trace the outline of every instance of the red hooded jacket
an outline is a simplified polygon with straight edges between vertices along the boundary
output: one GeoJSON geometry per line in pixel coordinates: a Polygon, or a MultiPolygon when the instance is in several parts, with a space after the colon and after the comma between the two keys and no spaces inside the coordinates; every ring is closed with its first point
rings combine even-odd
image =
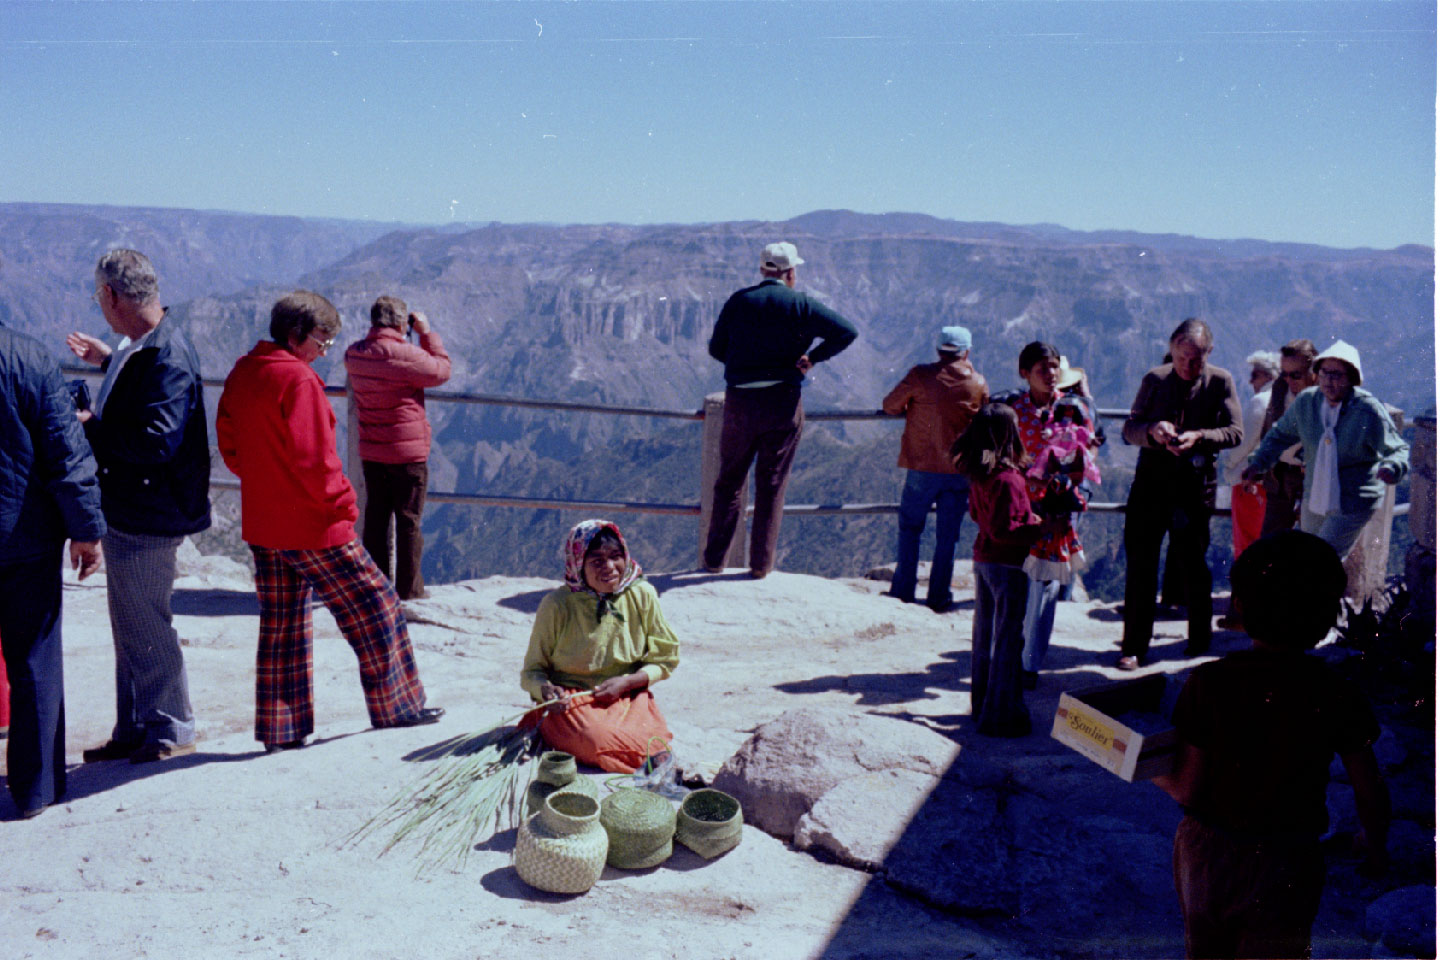
{"type": "Polygon", "coordinates": [[[424,388],[443,385],[451,376],[451,363],[438,334],[432,331],[420,335],[418,347],[407,342],[399,329],[373,326],[366,337],[347,348],[344,360],[359,418],[359,452],[362,460],[390,464],[425,462],[428,458],[432,435],[424,404],[424,388]]]}
{"type": "Polygon", "coordinates": [[[358,516],[356,494],[344,474],[337,449],[334,414],[325,395],[323,381],[307,363],[274,342],[262,341],[237,362],[226,380],[218,406],[216,432],[220,456],[241,481],[242,538],[251,545],[277,549],[325,549],[355,540],[354,522],[358,516]]]}

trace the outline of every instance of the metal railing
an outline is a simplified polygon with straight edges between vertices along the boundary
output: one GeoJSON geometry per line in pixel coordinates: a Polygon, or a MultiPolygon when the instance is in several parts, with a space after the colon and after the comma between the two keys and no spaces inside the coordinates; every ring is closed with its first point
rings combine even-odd
{"type": "MultiPolygon", "coordinates": [[[[425,494],[429,503],[531,509],[584,510],[602,512],[684,516],[700,516],[704,510],[704,503],[641,502],[516,496],[430,490],[425,494]]],[[[531,399],[506,395],[450,391],[426,391],[427,402],[499,406],[525,409],[685,420],[704,423],[707,410],[684,410],[531,399]]],[[[815,504],[785,504],[783,515],[802,517],[887,515],[898,512],[899,503],[815,504]]],[[[879,410],[843,409],[805,412],[807,422],[882,421],[903,422],[903,418],[891,416],[879,410]]],[[[353,483],[359,485],[362,475],[357,454],[353,453],[355,429],[349,429],[351,452],[345,465],[353,483]]],[[[61,370],[68,375],[100,379],[104,374],[89,366],[63,365],[61,370]]],[[[1088,511],[1100,513],[1122,513],[1126,505],[1122,502],[1090,502],[1088,511]]],[[[1124,420],[1130,412],[1123,408],[1099,408],[1096,415],[1109,420],[1124,420]]],[[[237,481],[221,477],[212,479],[211,487],[224,490],[239,490],[237,481]]],[[[325,385],[326,396],[348,399],[348,387],[325,385]]],[[[224,378],[202,378],[206,387],[223,388],[224,378]]],[[[1409,513],[1409,503],[1396,505],[1393,515],[1399,517],[1409,513]]],[[[1214,508],[1212,516],[1230,516],[1229,508],[1214,508]]]]}

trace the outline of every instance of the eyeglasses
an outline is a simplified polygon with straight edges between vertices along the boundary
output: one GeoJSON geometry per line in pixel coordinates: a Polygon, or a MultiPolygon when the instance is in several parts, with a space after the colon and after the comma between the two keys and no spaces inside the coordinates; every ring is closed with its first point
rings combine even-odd
{"type": "Polygon", "coordinates": [[[322,353],[326,352],[336,343],[336,338],[332,338],[323,340],[311,334],[307,338],[313,341],[319,346],[322,353]]]}
{"type": "Polygon", "coordinates": [[[1309,371],[1290,371],[1282,373],[1282,376],[1287,379],[1293,381],[1302,381],[1309,375],[1309,371]]]}
{"type": "Polygon", "coordinates": [[[1348,380],[1349,376],[1348,372],[1343,370],[1325,369],[1318,370],[1318,377],[1325,380],[1338,381],[1348,380]]]}

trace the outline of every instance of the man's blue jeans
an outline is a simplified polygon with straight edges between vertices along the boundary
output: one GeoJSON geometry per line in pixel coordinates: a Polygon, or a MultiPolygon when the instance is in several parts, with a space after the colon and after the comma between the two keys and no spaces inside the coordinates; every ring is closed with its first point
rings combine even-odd
{"type": "Polygon", "coordinates": [[[969,480],[963,475],[907,470],[898,516],[898,535],[896,568],[889,594],[905,602],[913,602],[916,590],[919,544],[931,506],[935,506],[937,518],[935,552],[930,573],[926,602],[932,607],[944,607],[953,601],[950,586],[953,573],[955,548],[961,524],[968,506],[969,480]]]}

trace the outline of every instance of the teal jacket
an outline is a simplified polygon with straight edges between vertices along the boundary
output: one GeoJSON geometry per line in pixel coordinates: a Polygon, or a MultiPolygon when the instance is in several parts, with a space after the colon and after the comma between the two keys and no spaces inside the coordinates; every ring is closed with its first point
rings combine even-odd
{"type": "MultiPolygon", "coordinates": [[[[1399,479],[1407,473],[1409,448],[1382,404],[1369,391],[1356,387],[1342,404],[1336,429],[1342,514],[1363,513],[1374,509],[1384,493],[1384,484],[1378,477],[1379,467],[1387,464],[1399,479]]],[[[1311,387],[1296,397],[1282,417],[1270,428],[1249,460],[1249,464],[1264,470],[1273,467],[1282,452],[1297,443],[1302,444],[1307,467],[1304,482],[1305,503],[1309,497],[1318,445],[1323,434],[1320,416],[1321,405],[1327,402],[1318,387],[1311,387]]]]}

